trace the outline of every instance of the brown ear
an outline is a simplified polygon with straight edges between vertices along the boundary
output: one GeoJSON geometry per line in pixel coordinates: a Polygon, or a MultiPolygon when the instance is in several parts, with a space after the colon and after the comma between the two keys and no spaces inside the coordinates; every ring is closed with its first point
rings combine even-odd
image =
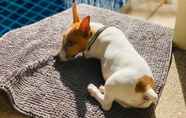
{"type": "Polygon", "coordinates": [[[73,19],[73,23],[80,22],[80,17],[79,17],[77,5],[75,0],[73,0],[72,3],[73,4],[72,7],[73,19]]]}
{"type": "Polygon", "coordinates": [[[135,89],[136,92],[147,92],[145,91],[149,88],[147,87],[153,87],[154,83],[154,80],[150,77],[146,75],[142,77],[141,77],[137,83],[135,89]]]}
{"type": "Polygon", "coordinates": [[[90,29],[90,16],[86,16],[85,19],[84,17],[80,24],[80,28],[79,28],[83,33],[87,35],[89,33],[90,29]]]}

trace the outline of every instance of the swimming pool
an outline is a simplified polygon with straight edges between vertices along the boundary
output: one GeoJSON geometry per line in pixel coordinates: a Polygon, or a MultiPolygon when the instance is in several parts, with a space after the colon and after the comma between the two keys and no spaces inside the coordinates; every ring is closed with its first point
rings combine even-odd
{"type": "MultiPolygon", "coordinates": [[[[13,29],[26,25],[33,23],[44,18],[52,15],[56,13],[64,10],[70,7],[71,7],[71,0],[0,0],[0,36],[12,29],[13,29]]],[[[117,10],[125,3],[126,0],[77,0],[78,3],[84,3],[92,5],[109,9],[118,11],[117,10]]]]}

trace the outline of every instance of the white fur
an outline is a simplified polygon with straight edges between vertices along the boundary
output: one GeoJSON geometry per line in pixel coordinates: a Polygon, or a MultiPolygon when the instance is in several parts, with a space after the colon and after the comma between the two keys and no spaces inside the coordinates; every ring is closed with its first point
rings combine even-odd
{"type": "MultiPolygon", "coordinates": [[[[143,97],[145,96],[144,95],[135,91],[135,87],[138,80],[140,78],[146,75],[153,78],[152,72],[151,72],[150,68],[146,62],[137,52],[125,36],[122,31],[121,31],[117,28],[113,27],[109,27],[99,35],[96,41],[92,46],[90,50],[85,53],[86,58],[87,57],[92,57],[97,58],[101,60],[102,72],[104,77],[105,83],[105,85],[100,87],[99,89],[94,85],[92,84],[88,85],[88,90],[93,97],[99,102],[104,110],[110,110],[113,101],[117,101],[120,104],[125,107],[131,107],[144,108],[148,107],[151,103],[156,101],[157,97],[157,95],[151,88],[146,94],[149,96],[150,100],[148,101],[144,101],[143,97]]],[[[91,23],[91,29],[97,30],[102,27],[103,27],[103,25],[98,23],[91,23]]]]}

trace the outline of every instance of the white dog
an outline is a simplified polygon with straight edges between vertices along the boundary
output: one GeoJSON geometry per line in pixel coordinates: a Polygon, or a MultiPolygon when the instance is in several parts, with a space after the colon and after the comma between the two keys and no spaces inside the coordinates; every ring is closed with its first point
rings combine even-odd
{"type": "Polygon", "coordinates": [[[113,101],[115,101],[125,107],[148,108],[151,104],[156,101],[158,97],[152,88],[154,83],[153,76],[150,68],[145,60],[141,57],[130,43],[125,36],[122,31],[114,27],[107,27],[107,28],[103,25],[99,23],[90,23],[90,16],[85,17],[81,22],[77,9],[77,6],[74,0],[73,1],[73,22],[63,35],[63,43],[62,48],[59,55],[62,60],[70,59],[76,56],[79,52],[84,52],[86,57],[93,57],[101,60],[102,71],[105,81],[105,85],[98,88],[95,85],[91,84],[88,85],[88,90],[91,96],[95,98],[101,105],[104,110],[110,110],[112,105],[113,101]]]}

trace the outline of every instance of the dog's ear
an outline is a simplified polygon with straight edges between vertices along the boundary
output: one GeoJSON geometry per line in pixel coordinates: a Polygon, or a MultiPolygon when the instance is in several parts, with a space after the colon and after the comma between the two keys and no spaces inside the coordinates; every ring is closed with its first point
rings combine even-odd
{"type": "Polygon", "coordinates": [[[72,0],[72,9],[73,19],[73,23],[81,22],[80,21],[80,19],[77,6],[76,1],[77,0],[72,0]]]}
{"type": "Polygon", "coordinates": [[[86,16],[85,19],[84,17],[80,24],[80,28],[79,28],[81,32],[85,34],[86,35],[88,35],[90,31],[90,16],[86,16]]]}

